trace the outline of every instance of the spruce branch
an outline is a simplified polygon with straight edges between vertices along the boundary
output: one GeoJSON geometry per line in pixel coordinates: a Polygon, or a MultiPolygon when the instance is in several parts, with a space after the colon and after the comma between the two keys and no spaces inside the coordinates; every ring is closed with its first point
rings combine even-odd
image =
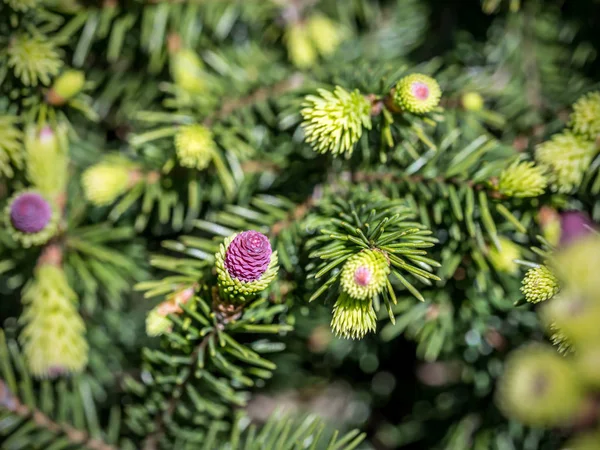
{"type": "Polygon", "coordinates": [[[5,380],[0,379],[0,408],[4,409],[12,413],[25,420],[30,420],[39,428],[45,429],[55,435],[61,435],[66,437],[71,445],[79,446],[91,450],[118,450],[118,448],[107,443],[99,437],[93,437],[88,433],[67,424],[56,422],[40,410],[34,407],[30,407],[25,404],[9,390],[5,380]]]}
{"type": "Polygon", "coordinates": [[[297,224],[309,213],[321,194],[322,188],[320,185],[316,185],[311,195],[304,200],[304,201],[293,208],[284,219],[279,220],[272,225],[270,230],[270,234],[275,237],[279,235],[284,230],[292,226],[297,224]]]}
{"type": "Polygon", "coordinates": [[[218,110],[204,119],[203,124],[208,127],[212,126],[216,120],[222,120],[237,110],[266,100],[283,94],[290,91],[297,89],[302,85],[305,79],[305,75],[298,72],[285,79],[271,86],[259,88],[246,96],[235,99],[225,100],[218,110]]]}
{"type": "Polygon", "coordinates": [[[407,175],[389,172],[356,171],[352,173],[352,180],[357,183],[364,182],[371,183],[380,181],[382,182],[401,183],[442,183],[451,184],[457,186],[467,186],[477,191],[486,191],[492,198],[499,199],[505,199],[505,196],[491,187],[489,183],[482,183],[469,179],[464,179],[456,177],[446,177],[442,175],[433,177],[428,177],[421,175],[407,175]]]}
{"type": "Polygon", "coordinates": [[[188,383],[194,378],[194,368],[197,364],[199,355],[204,351],[210,340],[214,338],[216,331],[212,331],[205,336],[192,352],[188,366],[187,374],[183,380],[177,385],[168,398],[167,403],[167,408],[163,411],[158,411],[153,423],[154,431],[147,436],[142,445],[143,450],[159,450],[159,443],[162,436],[166,431],[164,426],[171,418],[176,410],[177,404],[188,383]]]}
{"type": "Polygon", "coordinates": [[[540,81],[538,63],[537,65],[538,52],[536,48],[535,21],[534,13],[530,7],[525,14],[525,19],[523,29],[524,34],[523,43],[524,58],[523,63],[523,70],[525,74],[527,98],[530,105],[536,109],[541,109],[543,105],[543,98],[540,81]]]}

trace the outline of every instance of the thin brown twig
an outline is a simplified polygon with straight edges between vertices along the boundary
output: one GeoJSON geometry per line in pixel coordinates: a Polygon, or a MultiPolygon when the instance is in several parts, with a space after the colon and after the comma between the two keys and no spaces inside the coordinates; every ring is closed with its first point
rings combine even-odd
{"type": "Polygon", "coordinates": [[[8,388],[4,380],[0,379],[0,407],[5,409],[22,418],[32,420],[38,427],[43,428],[55,434],[64,435],[72,445],[80,445],[91,450],[118,450],[118,447],[113,446],[96,437],[91,437],[88,433],[75,428],[67,424],[61,424],[54,421],[40,410],[28,406],[22,403],[20,399],[13,394],[8,388]]]}
{"type": "Polygon", "coordinates": [[[249,160],[241,163],[241,166],[244,173],[262,173],[266,171],[275,172],[279,172],[283,169],[280,165],[274,162],[261,160],[249,160]]]}
{"type": "Polygon", "coordinates": [[[265,100],[271,97],[282,94],[291,90],[296,89],[301,86],[304,80],[304,75],[300,73],[294,73],[290,77],[271,86],[260,88],[244,97],[224,101],[220,109],[213,114],[207,117],[202,123],[206,126],[210,126],[216,120],[221,120],[229,115],[233,112],[239,109],[265,100]]]}
{"type": "Polygon", "coordinates": [[[283,219],[273,224],[271,228],[271,235],[276,236],[293,224],[302,219],[311,209],[319,198],[322,190],[322,185],[316,185],[313,190],[310,196],[306,198],[303,202],[299,204],[283,219]]]}

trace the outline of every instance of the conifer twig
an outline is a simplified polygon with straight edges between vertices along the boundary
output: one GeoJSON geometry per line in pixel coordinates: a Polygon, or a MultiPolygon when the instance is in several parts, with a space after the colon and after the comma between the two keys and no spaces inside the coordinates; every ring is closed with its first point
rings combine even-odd
{"type": "Polygon", "coordinates": [[[40,410],[27,406],[9,390],[4,380],[0,379],[0,408],[3,408],[24,419],[32,420],[38,427],[45,429],[55,434],[61,434],[65,436],[72,445],[81,445],[90,450],[118,450],[118,448],[108,444],[102,440],[96,437],[91,437],[88,433],[75,428],[67,424],[60,424],[54,421],[40,410]]]}
{"type": "Polygon", "coordinates": [[[304,80],[304,75],[300,73],[294,73],[289,77],[271,86],[263,87],[243,97],[235,99],[225,100],[219,110],[206,118],[202,123],[206,126],[212,125],[215,120],[222,120],[230,114],[238,109],[263,101],[273,96],[282,94],[289,91],[300,87],[304,80]]]}
{"type": "MultiPolygon", "coordinates": [[[[169,398],[166,410],[161,414],[159,413],[154,421],[155,429],[144,441],[142,448],[144,450],[158,450],[159,448],[158,444],[160,436],[164,433],[165,424],[172,416],[176,409],[177,403],[180,398],[182,393],[186,386],[193,376],[194,371],[190,369],[188,374],[181,383],[176,386],[169,398]]],[[[199,354],[208,344],[210,338],[214,335],[214,331],[205,336],[200,343],[196,347],[191,355],[190,362],[190,366],[196,365],[199,354]]]]}
{"type": "Polygon", "coordinates": [[[276,236],[291,225],[302,219],[309,212],[311,208],[321,195],[322,185],[316,185],[313,190],[310,196],[306,198],[303,202],[297,205],[287,216],[287,217],[273,224],[271,228],[271,232],[273,236],[276,236]]]}
{"type": "Polygon", "coordinates": [[[498,198],[503,198],[504,196],[499,192],[491,190],[483,183],[476,183],[471,180],[464,180],[454,177],[447,178],[440,176],[430,178],[419,175],[399,175],[388,172],[373,172],[357,171],[352,174],[352,181],[356,183],[361,182],[387,181],[394,182],[410,182],[414,183],[431,182],[438,182],[459,185],[466,185],[478,191],[481,190],[488,190],[491,197],[498,198]]]}

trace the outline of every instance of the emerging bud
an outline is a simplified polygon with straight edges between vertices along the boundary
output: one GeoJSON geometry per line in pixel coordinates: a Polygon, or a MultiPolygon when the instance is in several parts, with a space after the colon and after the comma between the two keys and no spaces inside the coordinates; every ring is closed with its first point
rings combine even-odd
{"type": "Polygon", "coordinates": [[[300,23],[294,23],[287,28],[284,39],[287,47],[288,55],[289,60],[297,67],[301,69],[306,69],[314,65],[317,60],[317,52],[312,40],[304,24],[300,23]]]}
{"type": "Polygon", "coordinates": [[[12,69],[15,76],[20,79],[23,84],[27,86],[36,86],[40,83],[44,85],[49,85],[52,79],[60,70],[63,63],[61,58],[53,41],[37,36],[34,37],[27,34],[21,34],[11,39],[6,49],[8,56],[7,63],[8,67],[12,69]]]}
{"type": "Polygon", "coordinates": [[[547,186],[547,181],[544,168],[537,166],[531,161],[527,161],[519,162],[517,161],[501,172],[498,182],[498,191],[507,196],[522,198],[525,197],[535,197],[543,194],[547,186]]]}
{"type": "Polygon", "coordinates": [[[416,114],[424,114],[430,112],[438,106],[441,96],[441,90],[436,80],[426,75],[420,74],[411,74],[401,79],[396,85],[394,95],[394,102],[397,107],[403,110],[416,114]]]}
{"type": "Polygon", "coordinates": [[[341,275],[341,290],[354,299],[370,300],[384,289],[390,269],[388,261],[382,251],[364,250],[349,258],[344,264],[341,275]]]}
{"type": "Polygon", "coordinates": [[[22,318],[26,325],[23,330],[20,337],[29,368],[34,376],[42,378],[59,376],[68,373],[81,372],[87,364],[88,347],[84,336],[85,332],[85,325],[76,308],[77,296],[68,284],[65,274],[60,267],[52,264],[43,264],[37,268],[32,282],[26,286],[22,296],[25,309],[22,318]]]}
{"type": "Polygon", "coordinates": [[[32,184],[43,194],[53,197],[64,192],[68,178],[67,173],[69,159],[68,154],[68,145],[65,127],[60,126],[55,128],[46,125],[39,128],[31,127],[26,131],[25,146],[25,154],[27,177],[32,184]]]}
{"type": "Polygon", "coordinates": [[[558,246],[561,234],[561,222],[559,213],[553,208],[546,206],[541,206],[538,216],[539,225],[540,224],[543,236],[552,246],[558,246]]]}
{"type": "Polygon", "coordinates": [[[339,297],[334,306],[331,326],[334,333],[338,336],[350,339],[361,339],[369,332],[375,331],[376,327],[376,315],[371,300],[362,300],[353,298],[343,292],[339,297]]]}
{"type": "Polygon", "coordinates": [[[314,14],[308,19],[307,26],[308,33],[314,45],[320,54],[326,57],[334,53],[344,39],[345,31],[341,24],[336,23],[323,14],[314,14]]]}
{"type": "Polygon", "coordinates": [[[301,114],[304,120],[301,125],[304,131],[306,142],[310,143],[314,150],[320,153],[330,152],[335,155],[345,153],[349,156],[352,154],[354,145],[358,142],[362,134],[363,128],[371,129],[371,103],[357,90],[349,92],[338,85],[333,92],[322,89],[318,90],[320,96],[310,95],[305,98],[301,114]]]}
{"type": "Polygon", "coordinates": [[[515,275],[519,269],[519,264],[514,260],[518,260],[521,256],[521,250],[519,246],[509,239],[501,237],[499,240],[501,245],[501,250],[498,250],[495,246],[491,247],[488,254],[488,258],[497,271],[515,275]]]}
{"type": "Polygon", "coordinates": [[[132,179],[130,168],[123,164],[107,162],[103,162],[87,168],[82,177],[82,184],[86,198],[92,203],[97,206],[104,206],[110,204],[126,191],[129,186],[132,179]]]}
{"type": "Polygon", "coordinates": [[[211,131],[207,128],[201,125],[189,125],[181,128],[175,136],[175,144],[177,156],[179,161],[182,166],[199,170],[205,169],[210,163],[216,151],[216,146],[211,131]]]}
{"type": "Polygon", "coordinates": [[[204,65],[202,61],[195,52],[189,49],[179,49],[172,55],[170,67],[174,83],[186,91],[196,94],[203,92],[205,87],[204,72],[204,65]]]}
{"type": "Polygon", "coordinates": [[[46,99],[49,104],[56,106],[60,106],[64,104],[69,100],[75,96],[82,90],[85,83],[85,75],[82,71],[68,70],[58,77],[47,94],[46,99]]]}
{"type": "Polygon", "coordinates": [[[484,106],[484,99],[479,93],[475,92],[465,92],[461,98],[461,102],[465,110],[474,112],[482,110],[484,106]]]}
{"type": "Polygon", "coordinates": [[[561,193],[568,193],[578,188],[582,181],[585,173],[589,167],[594,156],[599,152],[594,142],[586,140],[569,132],[554,135],[551,140],[545,142],[537,146],[535,153],[535,157],[538,163],[548,167],[549,171],[549,179],[553,191],[561,193]]]}
{"type": "Polygon", "coordinates": [[[189,303],[194,295],[194,288],[188,288],[175,293],[166,300],[158,305],[150,311],[146,319],[146,334],[151,337],[161,335],[171,330],[172,324],[167,316],[170,314],[181,314],[183,310],[180,305],[189,303]]]}
{"type": "Polygon", "coordinates": [[[580,98],[573,106],[573,111],[570,118],[570,125],[574,133],[583,137],[591,141],[595,141],[600,135],[600,91],[592,92],[580,98]]]}
{"type": "Polygon", "coordinates": [[[531,303],[537,303],[548,300],[558,293],[559,289],[559,285],[557,279],[547,266],[541,265],[540,267],[534,268],[528,270],[522,282],[521,292],[524,294],[526,300],[531,303]]]}

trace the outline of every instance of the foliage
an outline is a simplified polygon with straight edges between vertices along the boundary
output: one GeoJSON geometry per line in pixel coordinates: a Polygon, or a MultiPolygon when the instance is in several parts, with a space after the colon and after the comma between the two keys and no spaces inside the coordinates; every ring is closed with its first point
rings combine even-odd
{"type": "Polygon", "coordinates": [[[577,450],[597,438],[598,336],[597,238],[589,236],[600,217],[599,95],[596,84],[597,6],[559,2],[483,0],[475,3],[407,0],[246,0],[159,1],[0,0],[0,200],[5,226],[0,231],[0,434],[3,448],[180,449],[497,449],[558,449],[570,438],[577,450]]]}

